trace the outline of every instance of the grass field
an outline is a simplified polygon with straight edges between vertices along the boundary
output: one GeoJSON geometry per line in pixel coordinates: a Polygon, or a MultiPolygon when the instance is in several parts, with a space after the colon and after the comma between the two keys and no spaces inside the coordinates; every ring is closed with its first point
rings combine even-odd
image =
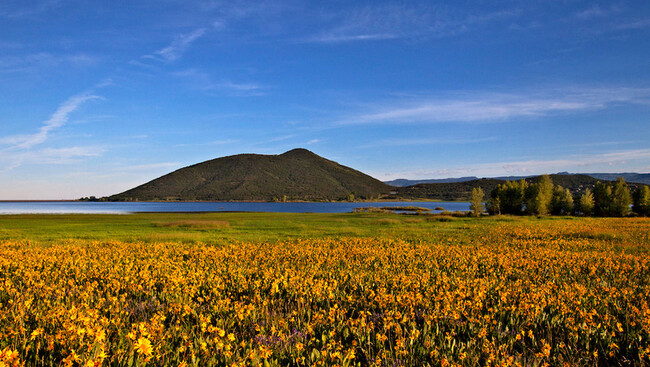
{"type": "MultiPolygon", "coordinates": [[[[25,240],[34,243],[49,244],[71,239],[105,241],[133,241],[156,242],[164,241],[218,244],[226,244],[232,241],[242,241],[273,242],[304,238],[363,237],[402,238],[426,235],[439,231],[449,231],[466,226],[484,225],[481,221],[474,221],[469,218],[454,218],[447,216],[414,216],[394,214],[304,214],[282,213],[142,213],[127,215],[90,215],[86,214],[66,215],[12,215],[0,216],[0,240],[25,240]]],[[[501,220],[521,220],[519,218],[501,220]]]]}
{"type": "Polygon", "coordinates": [[[0,216],[0,366],[37,365],[55,366],[148,365],[389,366],[560,365],[650,365],[650,220],[646,218],[532,218],[514,217],[466,218],[380,214],[285,214],[217,213],[213,214],[58,215],[0,216]]]}

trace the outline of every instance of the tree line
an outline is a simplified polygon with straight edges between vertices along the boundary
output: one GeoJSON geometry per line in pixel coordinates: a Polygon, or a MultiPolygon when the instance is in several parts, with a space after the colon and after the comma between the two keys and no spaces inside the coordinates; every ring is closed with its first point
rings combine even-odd
{"type": "Polygon", "coordinates": [[[542,175],[537,183],[530,183],[524,180],[516,181],[508,181],[499,185],[491,192],[484,207],[484,192],[480,187],[472,190],[470,201],[470,209],[474,215],[480,215],[485,209],[490,214],[537,215],[562,215],[611,216],[622,217],[634,214],[640,216],[650,216],[650,187],[642,185],[632,195],[626,181],[621,177],[614,183],[603,183],[599,181],[595,184],[593,190],[588,188],[582,193],[574,197],[568,189],[558,185],[554,185],[549,175],[542,175]]]}

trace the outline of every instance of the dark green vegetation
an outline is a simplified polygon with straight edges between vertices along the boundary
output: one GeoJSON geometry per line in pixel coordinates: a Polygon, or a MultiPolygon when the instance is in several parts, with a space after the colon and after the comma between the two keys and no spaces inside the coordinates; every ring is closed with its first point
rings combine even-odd
{"type": "Polygon", "coordinates": [[[411,186],[395,188],[395,193],[392,197],[396,199],[416,200],[420,199],[450,201],[464,201],[469,200],[471,193],[474,188],[480,187],[485,192],[490,192],[500,184],[506,181],[492,179],[482,179],[455,183],[440,183],[418,184],[411,186]]]}
{"type": "Polygon", "coordinates": [[[305,149],[295,149],[279,155],[242,154],[215,159],[180,169],[130,190],[108,197],[112,201],[194,200],[211,201],[295,201],[300,200],[311,201],[368,199],[376,198],[391,191],[391,187],[378,180],[353,169],[323,158],[305,149]]]}

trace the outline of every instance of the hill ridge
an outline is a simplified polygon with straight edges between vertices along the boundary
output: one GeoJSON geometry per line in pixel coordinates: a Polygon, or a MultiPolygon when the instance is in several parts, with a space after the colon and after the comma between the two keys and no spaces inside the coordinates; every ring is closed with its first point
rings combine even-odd
{"type": "MultiPolygon", "coordinates": [[[[426,183],[457,183],[482,179],[514,180],[527,179],[539,176],[540,175],[528,175],[526,176],[508,176],[486,177],[481,178],[476,176],[456,177],[437,179],[408,179],[400,178],[383,182],[392,186],[403,187],[426,183]]],[[[598,180],[614,181],[619,177],[623,177],[628,183],[650,184],[650,173],[636,173],[632,172],[614,173],[578,173],[560,172],[555,175],[569,176],[573,175],[582,176],[589,176],[598,180]]]]}
{"type": "Polygon", "coordinates": [[[109,197],[108,200],[117,201],[197,200],[204,201],[263,201],[304,200],[313,201],[344,200],[352,197],[366,199],[376,198],[389,192],[392,187],[361,172],[322,157],[304,148],[297,148],[280,154],[270,155],[246,153],[217,158],[194,164],[181,168],[124,192],[109,197]]]}

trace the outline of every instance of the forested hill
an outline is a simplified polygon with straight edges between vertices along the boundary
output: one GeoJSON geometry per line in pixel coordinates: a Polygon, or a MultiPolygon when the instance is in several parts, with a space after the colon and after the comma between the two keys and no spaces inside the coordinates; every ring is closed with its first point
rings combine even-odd
{"type": "Polygon", "coordinates": [[[366,199],[376,198],[391,191],[392,187],[363,173],[321,157],[305,149],[295,149],[279,155],[243,154],[214,159],[180,169],[125,192],[111,196],[106,199],[114,201],[192,200],[213,201],[256,201],[301,200],[311,201],[334,200],[344,200],[349,198],[366,199]]]}
{"type": "MultiPolygon", "coordinates": [[[[464,201],[469,199],[472,189],[478,187],[482,188],[487,198],[493,189],[507,180],[499,179],[484,179],[486,178],[459,182],[448,183],[450,182],[424,183],[403,187],[398,187],[394,189],[394,198],[413,200],[421,199],[451,201],[464,201]]],[[[594,184],[599,181],[591,176],[575,174],[554,174],[549,176],[555,185],[559,185],[570,190],[574,194],[578,194],[582,192],[587,188],[593,188],[594,184]]],[[[537,182],[540,176],[524,178],[529,182],[537,182]]]]}

